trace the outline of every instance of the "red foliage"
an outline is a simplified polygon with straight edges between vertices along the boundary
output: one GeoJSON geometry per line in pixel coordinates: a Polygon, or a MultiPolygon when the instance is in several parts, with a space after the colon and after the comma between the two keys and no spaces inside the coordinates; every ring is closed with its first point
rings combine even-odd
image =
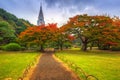
{"type": "Polygon", "coordinates": [[[71,41],[75,40],[75,37],[72,35],[68,35],[68,39],[71,41]]]}
{"type": "Polygon", "coordinates": [[[118,44],[119,43],[113,42],[106,42],[105,45],[117,46],[118,44]]]}
{"type": "Polygon", "coordinates": [[[46,25],[48,26],[43,25],[37,26],[28,27],[24,32],[20,33],[19,38],[20,40],[28,43],[44,44],[47,40],[53,39],[54,34],[55,36],[55,31],[56,33],[58,29],[57,24],[52,24],[54,23],[50,24],[46,25]]]}

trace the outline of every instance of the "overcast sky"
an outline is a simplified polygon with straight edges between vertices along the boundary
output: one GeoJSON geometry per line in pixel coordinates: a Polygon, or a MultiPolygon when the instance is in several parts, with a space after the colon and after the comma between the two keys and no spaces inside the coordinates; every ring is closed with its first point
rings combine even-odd
{"type": "MultiPolygon", "coordinates": [[[[65,23],[66,23],[69,18],[70,17],[74,16],[78,14],[82,14],[97,15],[107,14],[111,16],[117,15],[115,16],[120,16],[120,0],[42,0],[43,11],[44,13],[45,23],[52,23],[50,22],[58,23],[59,26],[65,23]]],[[[38,16],[39,12],[40,4],[41,0],[0,0],[0,8],[2,8],[15,15],[20,18],[23,18],[30,21],[32,23],[36,25],[37,23],[38,16]]]]}

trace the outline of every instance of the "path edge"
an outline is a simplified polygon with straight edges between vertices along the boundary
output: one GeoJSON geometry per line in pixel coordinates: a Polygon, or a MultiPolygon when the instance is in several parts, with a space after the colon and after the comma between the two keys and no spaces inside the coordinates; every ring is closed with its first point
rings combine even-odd
{"type": "Polygon", "coordinates": [[[29,80],[33,73],[39,62],[42,54],[38,54],[40,55],[37,57],[36,63],[32,66],[31,67],[28,73],[24,79],[22,80],[29,80]]]}
{"type": "Polygon", "coordinates": [[[53,54],[52,53],[53,58],[58,62],[59,62],[62,67],[65,68],[66,71],[71,72],[71,76],[75,78],[77,79],[75,80],[80,80],[80,79],[76,73],[68,67],[68,65],[58,58],[53,54]]]}

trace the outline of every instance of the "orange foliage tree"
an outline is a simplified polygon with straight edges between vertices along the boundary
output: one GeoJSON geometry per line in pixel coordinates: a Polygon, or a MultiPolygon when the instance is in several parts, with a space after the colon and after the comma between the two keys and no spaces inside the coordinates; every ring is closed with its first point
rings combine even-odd
{"type": "Polygon", "coordinates": [[[20,32],[19,38],[19,42],[24,43],[24,44],[29,46],[31,45],[35,45],[39,46],[40,50],[40,51],[44,51],[44,47],[47,43],[50,47],[51,44],[54,44],[55,48],[57,46],[62,50],[64,42],[68,41],[72,41],[73,40],[72,36],[67,37],[69,36],[66,34],[65,35],[64,29],[59,28],[58,29],[57,24],[53,24],[52,22],[52,24],[37,26],[28,27],[26,30],[21,33],[20,32]]]}
{"type": "Polygon", "coordinates": [[[85,51],[87,50],[87,44],[92,42],[97,41],[98,45],[100,46],[109,42],[114,42],[116,41],[116,37],[118,37],[117,35],[119,34],[117,30],[119,29],[115,26],[113,26],[113,19],[109,18],[111,17],[105,16],[89,16],[86,14],[82,15],[77,15],[69,19],[68,23],[62,26],[63,28],[71,34],[75,34],[77,37],[78,39],[79,37],[82,43],[82,50],[85,51]],[[116,30],[117,32],[117,33],[115,32],[116,30]]]}
{"type": "Polygon", "coordinates": [[[20,33],[19,37],[19,41],[22,43],[24,43],[28,45],[34,44],[35,45],[39,46],[40,47],[40,51],[44,51],[44,46],[49,40],[53,39],[53,37],[56,32],[58,28],[57,29],[57,24],[49,24],[45,26],[45,25],[38,26],[28,27],[24,32],[20,33]]]}
{"type": "Polygon", "coordinates": [[[69,43],[67,44],[72,43],[73,39],[74,41],[74,36],[71,35],[67,33],[63,27],[60,27],[57,33],[56,34],[55,41],[56,47],[57,47],[61,50],[63,50],[63,46],[67,47],[66,48],[70,45],[67,45],[65,46],[66,43],[69,43]]]}

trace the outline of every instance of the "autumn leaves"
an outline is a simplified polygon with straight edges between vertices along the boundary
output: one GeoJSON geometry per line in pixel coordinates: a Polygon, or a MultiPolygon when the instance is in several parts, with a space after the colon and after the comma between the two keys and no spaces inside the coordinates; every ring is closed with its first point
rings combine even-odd
{"type": "Polygon", "coordinates": [[[37,26],[28,27],[26,30],[19,35],[19,41],[25,45],[36,45],[41,48],[40,49],[42,52],[47,43],[47,45],[52,45],[52,47],[57,47],[62,50],[65,43],[67,42],[71,43],[74,40],[79,38],[82,43],[82,50],[85,51],[87,50],[88,44],[91,44],[93,47],[93,43],[99,47],[97,48],[103,48],[107,46],[107,48],[110,48],[110,46],[119,45],[120,33],[120,19],[117,17],[111,18],[108,16],[89,16],[86,14],[82,15],[77,15],[69,19],[69,20],[66,24],[59,28],[58,29],[57,24],[52,24],[37,26]]]}
{"type": "Polygon", "coordinates": [[[24,45],[28,45],[30,48],[30,45],[37,45],[40,49],[40,51],[44,51],[44,47],[51,44],[51,45],[55,45],[53,46],[51,47],[59,46],[62,51],[63,43],[69,41],[70,38],[70,40],[73,39],[72,36],[70,36],[68,37],[69,34],[65,34],[62,29],[57,27],[57,24],[52,24],[54,23],[46,25],[35,26],[29,27],[23,32],[19,35],[19,42],[23,44],[24,45]]]}

